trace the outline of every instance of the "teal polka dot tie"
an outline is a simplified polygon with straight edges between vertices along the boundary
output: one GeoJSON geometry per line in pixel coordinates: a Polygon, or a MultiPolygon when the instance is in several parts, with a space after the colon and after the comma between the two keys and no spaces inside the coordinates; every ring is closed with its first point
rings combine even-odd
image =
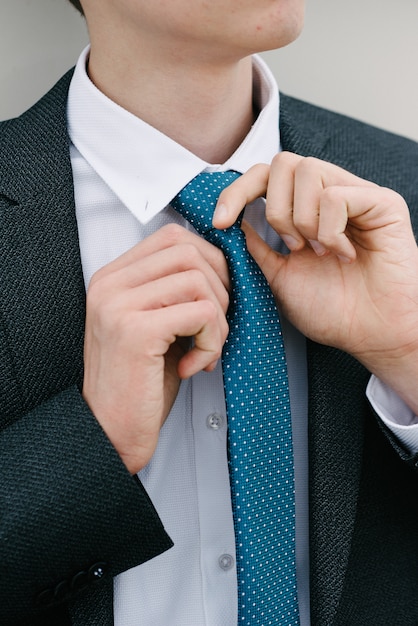
{"type": "Polygon", "coordinates": [[[238,624],[266,626],[272,624],[291,626],[299,625],[296,582],[295,553],[295,515],[292,436],[286,363],[282,335],[275,301],[264,275],[247,251],[244,235],[238,223],[222,231],[212,228],[212,218],[217,199],[222,190],[240,175],[234,172],[201,173],[189,183],[170,204],[187,219],[200,234],[223,251],[230,271],[231,297],[228,312],[229,334],[223,350],[222,360],[228,424],[229,464],[236,540],[238,589],[238,624]]]}

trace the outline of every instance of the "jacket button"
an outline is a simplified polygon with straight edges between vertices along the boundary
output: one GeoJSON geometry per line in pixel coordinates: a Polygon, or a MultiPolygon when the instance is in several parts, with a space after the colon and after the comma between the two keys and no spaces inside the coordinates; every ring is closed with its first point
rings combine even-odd
{"type": "Polygon", "coordinates": [[[54,599],[54,595],[52,589],[45,589],[36,596],[35,603],[36,605],[42,607],[40,606],[45,607],[53,603],[54,599]]]}
{"type": "Polygon", "coordinates": [[[54,597],[57,602],[61,601],[68,596],[69,592],[69,587],[68,582],[65,580],[57,584],[54,590],[54,597]]]}
{"type": "Polygon", "coordinates": [[[100,562],[95,564],[90,567],[88,573],[88,577],[89,581],[97,581],[99,580],[105,575],[107,567],[107,564],[103,562],[100,562]]]}
{"type": "Polygon", "coordinates": [[[71,588],[73,591],[77,591],[85,587],[88,583],[88,573],[85,571],[81,571],[74,575],[74,576],[71,581],[71,588]]]}

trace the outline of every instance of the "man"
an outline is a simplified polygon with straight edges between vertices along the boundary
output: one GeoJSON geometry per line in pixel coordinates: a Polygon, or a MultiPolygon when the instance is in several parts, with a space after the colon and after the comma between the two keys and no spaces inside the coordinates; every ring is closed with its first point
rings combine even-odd
{"type": "Polygon", "coordinates": [[[227,334],[229,274],[223,253],[195,233],[169,203],[203,169],[247,172],[222,194],[214,220],[218,228],[228,227],[247,202],[247,245],[265,274],[280,305],[288,366],[294,444],[296,499],[296,556],[300,624],[307,625],[416,624],[418,620],[416,459],[418,271],[417,251],[404,201],[381,184],[403,194],[416,221],[418,148],[415,144],[280,95],[280,139],[277,94],[266,66],[251,53],[286,45],[299,34],[303,15],[302,0],[185,1],[83,0],[92,46],[82,54],[74,75],[68,75],[26,115],[1,127],[0,201],[2,237],[1,361],[1,624],[209,624],[236,625],[238,610],[235,544],[226,447],[226,423],[220,356],[227,334]],[[266,194],[268,228],[260,195],[266,194]],[[284,152],[272,160],[280,145],[284,152]]]}

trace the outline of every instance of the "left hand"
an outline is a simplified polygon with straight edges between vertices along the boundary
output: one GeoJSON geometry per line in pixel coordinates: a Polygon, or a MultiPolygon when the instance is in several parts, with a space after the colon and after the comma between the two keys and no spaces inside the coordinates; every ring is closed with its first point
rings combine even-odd
{"type": "Polygon", "coordinates": [[[233,223],[244,205],[261,196],[266,195],[266,218],[290,249],[290,255],[281,255],[270,248],[248,224],[243,224],[249,250],[263,271],[284,314],[304,334],[315,341],[341,349],[351,354],[402,397],[414,412],[418,413],[418,251],[411,225],[408,208],[403,198],[393,191],[357,177],[334,165],[312,158],[304,158],[288,152],[275,156],[271,166],[259,165],[252,168],[221,194],[213,225],[222,229],[233,223]]]}

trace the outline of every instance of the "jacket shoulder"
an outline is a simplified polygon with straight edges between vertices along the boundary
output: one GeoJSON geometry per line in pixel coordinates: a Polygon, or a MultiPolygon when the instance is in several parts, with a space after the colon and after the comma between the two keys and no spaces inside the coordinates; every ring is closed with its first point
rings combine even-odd
{"type": "Polygon", "coordinates": [[[281,93],[280,98],[280,110],[281,122],[287,129],[290,125],[300,133],[312,134],[314,142],[322,137],[328,141],[343,137],[347,140],[351,139],[347,144],[351,146],[353,142],[361,140],[361,151],[378,145],[393,146],[397,145],[407,154],[418,155],[418,143],[411,139],[394,133],[357,119],[281,93]]]}
{"type": "Polygon", "coordinates": [[[69,85],[72,77],[73,70],[69,70],[54,86],[51,90],[29,109],[20,116],[0,123],[0,194],[7,195],[17,198],[45,187],[46,173],[50,182],[52,173],[63,165],[63,154],[68,153],[68,140],[66,120],[66,105],[69,85]]]}

